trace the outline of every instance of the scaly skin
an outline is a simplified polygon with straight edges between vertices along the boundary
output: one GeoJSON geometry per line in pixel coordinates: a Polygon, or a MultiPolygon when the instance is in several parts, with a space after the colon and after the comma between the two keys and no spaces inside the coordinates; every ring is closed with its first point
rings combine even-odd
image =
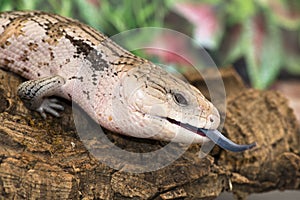
{"type": "Polygon", "coordinates": [[[181,142],[194,142],[201,143],[210,139],[194,131],[187,130],[193,128],[216,129],[219,125],[220,119],[217,109],[194,87],[171,75],[149,61],[138,57],[123,49],[101,33],[77,21],[48,13],[34,11],[32,12],[5,12],[0,15],[0,67],[11,71],[31,80],[24,83],[19,87],[18,93],[27,107],[39,111],[45,118],[45,112],[58,116],[57,111],[63,108],[54,101],[46,98],[50,95],[59,96],[74,101],[80,106],[98,123],[106,128],[119,133],[135,137],[181,142]]]}

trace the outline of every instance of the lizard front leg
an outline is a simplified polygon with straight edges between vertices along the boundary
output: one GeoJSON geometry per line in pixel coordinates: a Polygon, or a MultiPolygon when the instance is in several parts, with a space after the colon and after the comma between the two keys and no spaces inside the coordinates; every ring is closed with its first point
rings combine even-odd
{"type": "Polygon", "coordinates": [[[23,83],[18,87],[18,95],[28,109],[35,110],[39,112],[43,118],[46,118],[46,112],[58,117],[61,115],[55,110],[63,110],[64,108],[62,105],[58,104],[56,98],[48,98],[48,97],[59,93],[62,87],[65,83],[65,79],[60,76],[56,75],[54,76],[48,77],[34,80],[30,80],[23,83]]]}

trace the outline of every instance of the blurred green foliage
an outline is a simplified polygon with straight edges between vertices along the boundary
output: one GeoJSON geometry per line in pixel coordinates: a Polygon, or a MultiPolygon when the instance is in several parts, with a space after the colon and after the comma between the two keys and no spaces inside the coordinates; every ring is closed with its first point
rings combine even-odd
{"type": "MultiPolygon", "coordinates": [[[[9,0],[0,0],[0,11],[21,10],[40,10],[55,13],[60,15],[77,19],[99,30],[108,36],[112,36],[121,32],[135,28],[142,27],[163,27],[165,15],[169,12],[171,3],[175,0],[139,0],[135,1],[131,0],[42,0],[44,1],[36,0],[17,0],[13,1],[9,0]]],[[[136,39],[148,38],[151,37],[151,33],[149,33],[136,39]]],[[[144,52],[137,50],[134,53],[141,56],[145,56],[144,52]]]]}
{"type": "Polygon", "coordinates": [[[250,17],[252,16],[255,11],[254,1],[244,0],[232,0],[230,4],[229,2],[225,7],[225,13],[226,11],[228,18],[225,20],[229,23],[228,24],[232,25],[233,24],[242,22],[246,20],[250,17]]]}
{"type": "MultiPolygon", "coordinates": [[[[284,70],[292,74],[296,74],[300,75],[300,60],[299,56],[300,52],[300,1],[296,0],[247,0],[243,1],[233,0],[228,4],[224,4],[219,11],[224,11],[226,17],[223,41],[230,40],[221,54],[221,63],[224,65],[232,63],[241,58],[245,59],[250,80],[252,84],[255,88],[263,89],[271,85],[278,76],[281,71],[284,70]],[[233,29],[239,27],[239,34],[233,29]],[[235,35],[235,40],[231,40],[233,35],[235,35]]],[[[225,47],[220,43],[216,51],[225,47]]]]}
{"type": "Polygon", "coordinates": [[[217,41],[217,45],[210,50],[219,62],[218,65],[225,65],[233,63],[242,57],[246,62],[248,72],[252,85],[257,88],[263,89],[269,86],[276,78],[282,69],[294,74],[300,74],[300,58],[299,54],[300,44],[300,1],[296,0],[230,0],[226,1],[220,0],[190,0],[186,1],[164,0],[83,0],[46,0],[42,1],[38,0],[0,0],[0,11],[15,10],[42,10],[56,13],[61,15],[78,19],[111,36],[120,32],[139,27],[170,27],[179,26],[191,31],[190,26],[173,21],[173,25],[166,24],[165,17],[174,14],[172,9],[173,5],[182,2],[191,2],[213,6],[221,23],[219,31],[222,38],[217,41]]]}
{"type": "Polygon", "coordinates": [[[159,0],[140,0],[136,1],[128,0],[58,0],[46,0],[42,1],[38,0],[17,0],[13,1],[9,0],[0,0],[0,11],[19,10],[41,10],[58,14],[65,16],[79,19],[108,35],[113,35],[132,28],[152,26],[162,26],[165,15],[169,10],[169,6],[172,4],[173,0],[167,0],[163,1],[159,0]]]}

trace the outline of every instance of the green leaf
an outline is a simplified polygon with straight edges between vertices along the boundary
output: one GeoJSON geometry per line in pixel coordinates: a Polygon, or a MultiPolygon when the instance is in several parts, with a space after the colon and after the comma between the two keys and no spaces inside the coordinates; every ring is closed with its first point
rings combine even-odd
{"type": "Polygon", "coordinates": [[[264,9],[268,11],[278,25],[287,29],[294,30],[298,29],[300,26],[300,1],[298,0],[275,0],[277,1],[271,0],[261,0],[257,2],[264,8],[264,9]]]}
{"type": "Polygon", "coordinates": [[[230,24],[234,24],[246,21],[250,17],[255,13],[255,5],[253,0],[231,0],[230,3],[226,4],[226,12],[228,15],[227,22],[230,24]]]}
{"type": "Polygon", "coordinates": [[[72,1],[70,0],[65,0],[61,1],[61,6],[59,14],[63,16],[67,16],[70,17],[72,16],[71,12],[72,14],[71,10],[72,12],[72,1]]]}
{"type": "Polygon", "coordinates": [[[22,6],[22,10],[34,10],[36,9],[37,1],[35,0],[22,0],[21,4],[22,6]]]}
{"type": "Polygon", "coordinates": [[[265,18],[266,21],[263,25],[264,31],[260,30],[256,25],[261,19],[254,20],[250,20],[245,24],[247,32],[248,38],[249,38],[246,46],[245,52],[245,56],[247,63],[247,67],[249,74],[253,87],[260,89],[264,89],[270,85],[274,80],[277,76],[280,70],[282,61],[281,41],[278,27],[274,25],[273,19],[269,18],[265,18]],[[257,41],[257,37],[262,37],[262,41],[257,41]],[[263,35],[256,35],[261,34],[263,35]]]}
{"type": "Polygon", "coordinates": [[[227,33],[226,38],[224,42],[221,50],[222,55],[222,65],[224,66],[233,63],[233,62],[241,57],[242,57],[245,48],[245,44],[248,43],[244,41],[248,39],[249,38],[245,37],[244,31],[242,25],[236,25],[232,27],[227,31],[227,33]]]}
{"type": "Polygon", "coordinates": [[[286,70],[290,73],[294,75],[300,75],[300,60],[299,56],[295,55],[287,55],[286,53],[285,61],[285,65],[284,65],[286,70]]]}
{"type": "Polygon", "coordinates": [[[1,1],[0,2],[0,11],[8,11],[13,9],[13,2],[9,0],[3,0],[1,1]]]}

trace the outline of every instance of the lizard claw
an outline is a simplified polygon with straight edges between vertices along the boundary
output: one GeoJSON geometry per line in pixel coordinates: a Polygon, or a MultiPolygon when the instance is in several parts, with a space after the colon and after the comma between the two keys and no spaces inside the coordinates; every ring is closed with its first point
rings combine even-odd
{"type": "Polygon", "coordinates": [[[52,99],[44,99],[41,105],[36,111],[40,113],[43,118],[46,119],[46,112],[56,117],[60,117],[60,114],[55,110],[64,110],[64,107],[56,102],[58,102],[58,100],[54,98],[52,99]]]}

